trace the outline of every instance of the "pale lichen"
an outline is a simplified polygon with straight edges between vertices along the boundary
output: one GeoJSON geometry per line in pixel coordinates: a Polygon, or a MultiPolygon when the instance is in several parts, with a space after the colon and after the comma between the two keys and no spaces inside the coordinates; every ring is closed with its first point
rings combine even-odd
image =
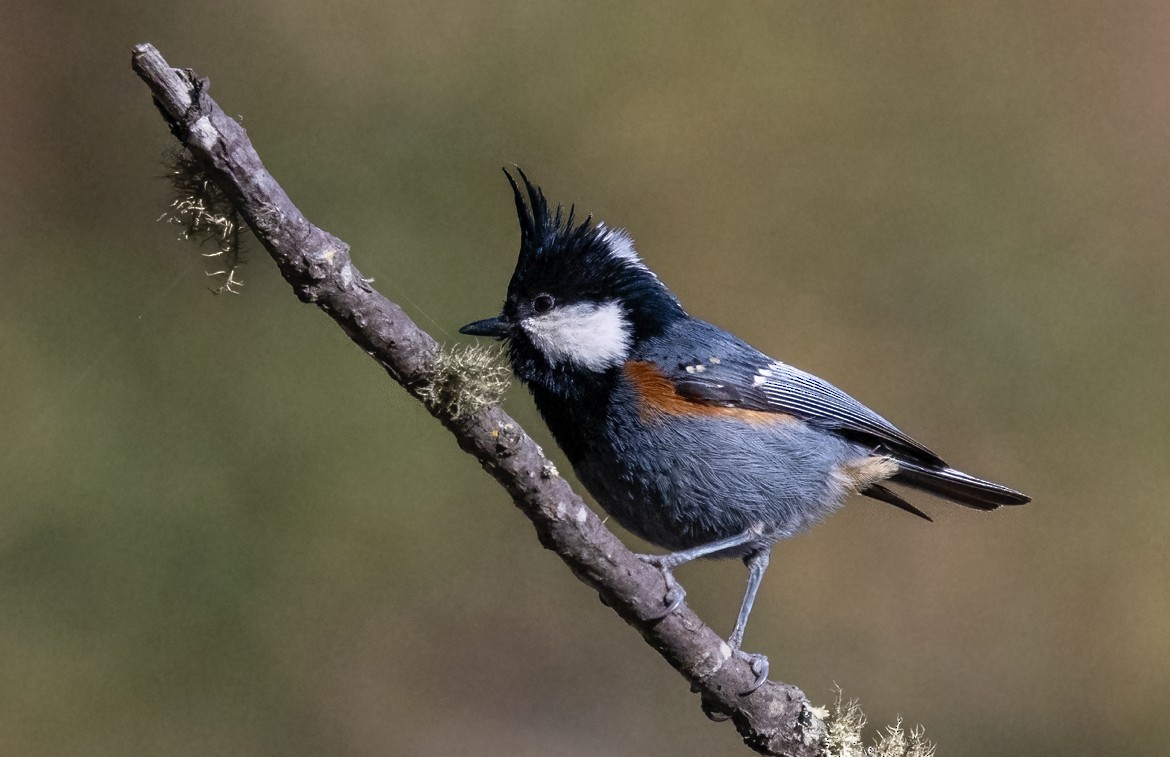
{"type": "Polygon", "coordinates": [[[925,738],[924,730],[920,725],[907,732],[903,727],[903,722],[900,717],[895,724],[886,728],[871,745],[864,745],[862,733],[867,721],[856,699],[845,701],[842,690],[837,686],[835,703],[824,719],[827,731],[822,753],[823,757],[935,757],[935,746],[925,738]]]}
{"type": "Polygon", "coordinates": [[[211,290],[217,294],[224,292],[237,293],[243,283],[238,277],[238,269],[243,261],[243,242],[247,228],[229,198],[185,148],[168,156],[168,177],[177,197],[159,219],[181,226],[180,239],[214,244],[215,251],[202,253],[204,257],[217,259],[218,269],[206,271],[206,275],[220,280],[220,284],[211,290]]]}
{"type": "Polygon", "coordinates": [[[434,359],[428,377],[415,388],[417,396],[431,408],[453,420],[463,419],[499,402],[510,384],[510,369],[503,364],[501,349],[486,345],[473,344],[442,347],[434,359]]]}

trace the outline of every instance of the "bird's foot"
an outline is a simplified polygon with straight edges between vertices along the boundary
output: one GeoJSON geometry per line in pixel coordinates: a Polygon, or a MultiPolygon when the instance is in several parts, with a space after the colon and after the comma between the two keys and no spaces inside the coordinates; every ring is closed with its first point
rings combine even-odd
{"type": "Polygon", "coordinates": [[[664,599],[666,606],[665,610],[651,619],[656,620],[661,620],[669,616],[680,607],[686,595],[685,589],[678,583],[673,574],[673,564],[669,561],[670,555],[656,555],[640,554],[636,556],[644,562],[659,568],[664,578],[667,589],[664,599]]]}
{"type": "Polygon", "coordinates": [[[764,655],[744,652],[736,647],[733,651],[733,655],[737,658],[749,663],[753,672],[757,676],[751,686],[740,694],[741,697],[749,695],[753,693],[757,690],[766,682],[769,670],[769,663],[768,658],[764,655]]]}

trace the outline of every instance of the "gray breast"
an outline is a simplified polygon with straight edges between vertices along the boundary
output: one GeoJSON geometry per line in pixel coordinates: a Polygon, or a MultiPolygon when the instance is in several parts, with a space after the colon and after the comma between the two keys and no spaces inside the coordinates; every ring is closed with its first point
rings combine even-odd
{"type": "Polygon", "coordinates": [[[671,551],[701,545],[757,527],[763,531],[761,541],[769,543],[803,530],[840,506],[848,492],[834,472],[840,464],[861,458],[868,452],[858,445],[800,422],[764,425],[749,422],[675,416],[648,423],[616,411],[608,420],[600,437],[590,441],[575,467],[577,474],[601,506],[630,532],[671,551]]]}

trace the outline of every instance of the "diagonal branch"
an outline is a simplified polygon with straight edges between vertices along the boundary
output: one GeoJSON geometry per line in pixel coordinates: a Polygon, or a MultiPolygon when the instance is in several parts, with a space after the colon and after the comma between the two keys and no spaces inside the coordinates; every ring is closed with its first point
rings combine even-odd
{"type": "Polygon", "coordinates": [[[691,683],[709,717],[732,720],[746,743],[761,754],[806,757],[817,755],[823,729],[799,688],[771,681],[747,697],[737,694],[748,689],[755,676],[747,663],[733,657],[723,639],[685,606],[659,621],[666,586],[660,571],[640,561],[610,532],[558,474],[539,447],[497,404],[463,417],[433,400],[429,391],[440,346],[408,318],[402,309],[372,288],[353,264],[346,243],[310,223],[266,170],[243,129],[207,95],[209,83],[188,69],[173,69],[151,44],[135,46],[131,66],[152,91],[155,103],[177,139],[227,195],[302,301],[314,303],[332,317],[359,347],[381,364],[391,377],[427,406],[430,411],[507,491],[535,527],[541,544],[553,551],[621,617],[691,683]]]}

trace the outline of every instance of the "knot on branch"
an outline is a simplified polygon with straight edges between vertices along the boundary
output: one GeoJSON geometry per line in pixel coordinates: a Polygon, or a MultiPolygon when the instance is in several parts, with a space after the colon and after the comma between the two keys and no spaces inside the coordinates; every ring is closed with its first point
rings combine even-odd
{"type": "Polygon", "coordinates": [[[335,290],[339,292],[346,292],[356,284],[368,291],[369,287],[361,278],[352,265],[348,245],[332,236],[318,230],[310,230],[317,232],[306,240],[305,248],[299,259],[281,261],[282,269],[287,266],[286,275],[300,299],[305,302],[317,303],[335,290]]]}

